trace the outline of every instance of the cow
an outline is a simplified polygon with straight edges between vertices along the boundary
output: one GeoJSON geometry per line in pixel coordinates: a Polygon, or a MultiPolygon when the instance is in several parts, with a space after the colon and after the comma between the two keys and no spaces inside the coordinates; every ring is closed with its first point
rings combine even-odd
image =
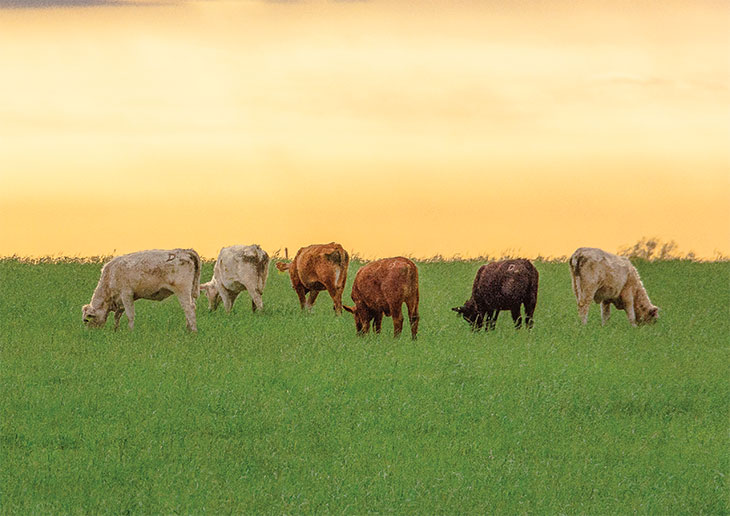
{"type": "Polygon", "coordinates": [[[536,306],[537,299],[539,275],[537,270],[529,260],[523,259],[509,259],[482,265],[479,269],[473,283],[471,298],[462,306],[451,309],[462,316],[471,326],[473,331],[479,331],[485,322],[485,331],[494,330],[500,310],[510,310],[515,327],[518,330],[522,325],[521,308],[524,304],[525,314],[525,324],[528,329],[533,327],[533,317],[536,306]]]}
{"type": "Polygon", "coordinates": [[[320,291],[326,290],[333,300],[335,313],[339,316],[342,312],[342,296],[345,285],[349,262],[349,255],[340,244],[333,242],[327,244],[317,244],[299,249],[292,262],[286,263],[280,261],[275,264],[279,271],[289,271],[292,285],[299,298],[301,309],[311,309],[320,291]],[[309,293],[308,299],[304,298],[309,293]]]}
{"type": "Polygon", "coordinates": [[[101,328],[105,325],[110,312],[115,312],[115,331],[118,327],[121,316],[126,313],[130,330],[134,329],[134,300],[141,299],[160,301],[175,293],[185,314],[188,331],[197,331],[195,311],[195,301],[199,294],[199,282],[201,263],[198,253],[192,249],[175,249],[171,250],[147,250],[119,256],[111,260],[103,266],[100,278],[90,303],[82,307],[82,320],[89,327],[101,328]]]}
{"type": "Polygon", "coordinates": [[[610,317],[612,303],[618,310],[625,310],[632,327],[657,321],[659,308],[652,304],[636,269],[626,257],[619,256],[599,249],[582,247],[577,249],[571,256],[569,261],[573,291],[576,297],[579,315],[583,324],[587,324],[589,308],[592,301],[601,304],[602,325],[606,324],[610,317]]]}
{"type": "Polygon", "coordinates": [[[251,299],[253,312],[263,309],[262,294],[267,280],[269,268],[269,256],[259,245],[237,245],[222,248],[219,253],[211,280],[200,285],[200,291],[205,293],[208,299],[210,312],[216,310],[222,301],[226,312],[230,313],[235,300],[241,292],[247,291],[251,299]]]}
{"type": "Polygon", "coordinates": [[[412,261],[402,256],[374,261],[359,269],[354,280],[351,296],[355,304],[354,307],[344,306],[345,310],[353,314],[355,318],[357,333],[363,335],[369,332],[371,320],[376,333],[380,333],[383,315],[393,317],[394,337],[398,337],[402,331],[403,323],[402,304],[406,303],[411,331],[412,339],[416,339],[420,317],[418,311],[419,298],[418,269],[412,261]]]}

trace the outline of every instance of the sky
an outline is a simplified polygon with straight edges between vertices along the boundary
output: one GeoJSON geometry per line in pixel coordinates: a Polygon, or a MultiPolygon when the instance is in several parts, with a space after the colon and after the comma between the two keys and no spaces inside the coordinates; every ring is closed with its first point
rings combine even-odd
{"type": "Polygon", "coordinates": [[[214,257],[223,245],[258,243],[269,252],[334,241],[362,257],[520,255],[525,257],[570,255],[580,245],[615,251],[644,237],[656,237],[705,258],[730,254],[730,9],[725,1],[421,0],[246,0],[234,1],[0,0],[0,255],[109,255],[151,248],[193,247],[206,257],[214,257]]]}

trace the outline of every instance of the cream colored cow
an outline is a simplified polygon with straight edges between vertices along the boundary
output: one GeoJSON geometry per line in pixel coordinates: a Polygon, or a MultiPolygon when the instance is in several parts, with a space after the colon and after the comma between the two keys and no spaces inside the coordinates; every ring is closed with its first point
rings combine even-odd
{"type": "Polygon", "coordinates": [[[200,285],[200,290],[206,293],[209,303],[209,310],[216,310],[222,299],[226,312],[230,311],[237,296],[244,291],[248,291],[251,298],[253,311],[263,308],[262,294],[267,280],[269,267],[269,255],[258,245],[222,247],[214,267],[213,278],[208,282],[200,285]]]}
{"type": "Polygon", "coordinates": [[[115,312],[115,329],[117,328],[122,314],[126,312],[130,330],[134,327],[134,303],[136,299],[162,300],[175,293],[185,313],[188,330],[197,331],[195,312],[195,301],[199,294],[199,282],[201,263],[198,253],[191,249],[174,249],[172,250],[152,250],[142,251],[116,257],[103,266],[101,276],[90,303],[82,307],[83,322],[90,327],[103,327],[110,312],[115,312]]]}
{"type": "Polygon", "coordinates": [[[579,248],[574,252],[569,261],[571,272],[573,290],[577,300],[579,314],[583,323],[587,324],[588,312],[592,301],[601,304],[602,324],[606,324],[610,316],[611,303],[618,309],[625,310],[631,325],[653,323],[658,317],[658,308],[651,303],[637,271],[628,259],[596,248],[579,248]]]}

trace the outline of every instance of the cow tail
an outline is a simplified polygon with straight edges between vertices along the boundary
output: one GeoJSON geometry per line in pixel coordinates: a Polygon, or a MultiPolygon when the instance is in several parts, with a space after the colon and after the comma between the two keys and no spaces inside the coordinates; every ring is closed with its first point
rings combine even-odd
{"type": "Polygon", "coordinates": [[[341,266],[346,265],[349,260],[349,257],[344,249],[336,249],[330,253],[325,254],[326,259],[335,264],[341,266]]]}
{"type": "Polygon", "coordinates": [[[348,272],[349,264],[349,255],[346,250],[342,249],[338,250],[340,257],[340,266],[342,270],[342,273],[340,277],[340,281],[338,287],[344,288],[346,281],[346,277],[348,272]]]}
{"type": "Polygon", "coordinates": [[[584,258],[581,254],[574,253],[571,257],[569,262],[571,270],[572,282],[573,291],[576,298],[579,298],[580,288],[581,290],[580,281],[580,269],[584,258]]]}
{"type": "Polygon", "coordinates": [[[269,266],[270,260],[268,254],[261,248],[257,245],[259,253],[259,258],[258,262],[259,272],[258,276],[259,280],[258,288],[260,294],[262,294],[267,280],[269,270],[269,266]]]}
{"type": "Polygon", "coordinates": [[[406,269],[406,280],[403,285],[403,291],[404,299],[408,313],[409,321],[413,332],[414,324],[417,326],[419,318],[419,312],[418,310],[420,298],[419,287],[419,272],[417,266],[414,264],[410,264],[406,269]]]}
{"type": "Polygon", "coordinates": [[[192,298],[196,300],[199,295],[200,287],[201,261],[199,254],[193,249],[186,250],[189,257],[193,263],[194,267],[194,276],[192,290],[192,298]]]}
{"type": "Polygon", "coordinates": [[[411,277],[410,279],[412,283],[411,284],[415,285],[415,300],[416,306],[418,306],[420,294],[419,293],[419,273],[417,267],[413,267],[408,269],[411,277]]]}
{"type": "Polygon", "coordinates": [[[584,260],[584,256],[575,254],[571,256],[570,263],[571,270],[575,276],[580,275],[580,268],[584,260]]]}

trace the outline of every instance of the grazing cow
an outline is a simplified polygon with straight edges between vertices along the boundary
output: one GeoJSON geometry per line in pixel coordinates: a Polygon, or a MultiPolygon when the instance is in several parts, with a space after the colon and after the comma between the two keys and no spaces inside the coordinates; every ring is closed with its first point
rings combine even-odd
{"type": "Polygon", "coordinates": [[[244,291],[248,291],[252,301],[252,311],[263,308],[262,294],[268,277],[269,255],[258,245],[222,247],[215,264],[213,276],[209,282],[200,285],[200,290],[206,293],[211,311],[216,310],[222,300],[226,313],[230,311],[237,296],[244,291]]]}
{"type": "Polygon", "coordinates": [[[569,260],[573,290],[577,301],[578,309],[583,325],[587,324],[589,308],[592,301],[601,304],[602,325],[605,325],[610,316],[610,305],[614,304],[617,309],[625,310],[630,323],[634,326],[655,322],[658,317],[658,308],[651,303],[637,271],[628,259],[596,248],[578,248],[569,260]]]}
{"type": "Polygon", "coordinates": [[[103,327],[110,312],[115,312],[115,328],[117,330],[122,313],[126,313],[130,330],[134,328],[134,300],[145,299],[160,301],[175,293],[185,313],[188,330],[197,331],[195,312],[195,301],[199,294],[199,282],[201,263],[198,253],[191,249],[175,249],[173,250],[146,250],[116,257],[103,266],[100,279],[89,304],[82,306],[83,322],[90,327],[103,327]]]}
{"type": "Polygon", "coordinates": [[[363,266],[356,274],[352,289],[351,297],[355,303],[355,307],[344,306],[345,310],[354,314],[357,331],[360,335],[368,333],[372,319],[375,332],[380,333],[383,315],[393,317],[394,337],[398,337],[402,330],[403,324],[402,303],[406,304],[408,312],[412,338],[416,339],[419,321],[418,306],[419,302],[418,269],[412,261],[403,257],[396,257],[378,260],[363,266]]]}
{"type": "Polygon", "coordinates": [[[494,262],[481,266],[473,283],[472,296],[463,306],[451,308],[466,319],[475,331],[480,330],[486,319],[485,331],[494,329],[500,310],[510,310],[516,329],[522,326],[521,305],[525,307],[525,323],[528,328],[532,328],[537,298],[539,274],[531,262],[525,259],[512,259],[494,262]]]}
{"type": "Polygon", "coordinates": [[[311,309],[320,291],[327,290],[333,300],[335,313],[339,315],[342,311],[342,295],[345,285],[349,262],[349,255],[340,244],[332,242],[328,244],[318,244],[300,248],[291,263],[277,262],[276,266],[281,271],[289,271],[292,285],[299,298],[301,308],[311,309]],[[309,299],[305,299],[306,293],[309,293],[309,299]]]}

